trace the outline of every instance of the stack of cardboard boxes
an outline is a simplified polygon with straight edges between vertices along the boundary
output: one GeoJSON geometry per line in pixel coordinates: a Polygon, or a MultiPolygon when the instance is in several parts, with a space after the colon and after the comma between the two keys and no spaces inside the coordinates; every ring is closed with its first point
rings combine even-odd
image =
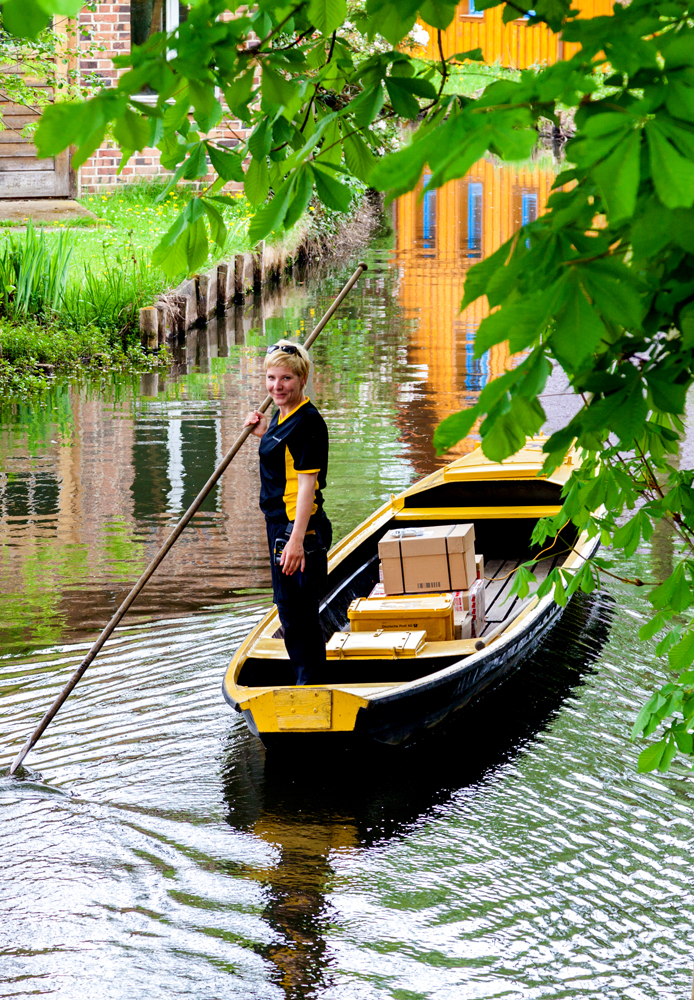
{"type": "Polygon", "coordinates": [[[474,525],[461,525],[432,525],[420,528],[395,529],[386,533],[379,543],[381,579],[369,596],[352,602],[348,612],[352,632],[395,629],[408,630],[426,629],[427,642],[480,637],[484,626],[485,616],[484,569],[482,556],[474,553],[474,525]]]}

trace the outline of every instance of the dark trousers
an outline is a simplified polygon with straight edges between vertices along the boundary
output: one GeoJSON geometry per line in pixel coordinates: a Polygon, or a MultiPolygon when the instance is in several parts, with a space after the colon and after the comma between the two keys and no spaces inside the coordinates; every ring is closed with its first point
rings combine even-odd
{"type": "Polygon", "coordinates": [[[295,676],[297,685],[304,685],[311,681],[320,683],[325,670],[325,642],[319,618],[319,604],[326,591],[327,575],[327,553],[332,541],[332,526],[326,515],[322,512],[311,518],[307,531],[315,531],[315,535],[307,533],[304,541],[305,561],[305,571],[298,570],[292,575],[283,574],[281,567],[275,564],[274,555],[275,542],[280,539],[287,539],[293,526],[266,522],[271,561],[273,592],[284,634],[284,641],[295,676]]]}

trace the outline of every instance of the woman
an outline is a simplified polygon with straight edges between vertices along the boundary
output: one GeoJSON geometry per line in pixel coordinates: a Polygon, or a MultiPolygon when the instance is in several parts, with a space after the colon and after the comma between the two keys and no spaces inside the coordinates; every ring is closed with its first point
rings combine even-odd
{"type": "Polygon", "coordinates": [[[282,340],[268,348],[264,362],[267,389],[277,407],[272,419],[256,410],[248,414],[244,426],[253,425],[253,434],[262,439],[259,450],[261,481],[260,506],[265,515],[271,562],[274,599],[284,631],[284,641],[298,686],[321,678],[325,662],[325,642],[319,618],[319,602],[325,591],[327,578],[327,552],[332,542],[332,527],[323,510],[322,490],[326,481],[329,442],[327,427],[319,412],[304,393],[311,362],[304,347],[282,340]]]}

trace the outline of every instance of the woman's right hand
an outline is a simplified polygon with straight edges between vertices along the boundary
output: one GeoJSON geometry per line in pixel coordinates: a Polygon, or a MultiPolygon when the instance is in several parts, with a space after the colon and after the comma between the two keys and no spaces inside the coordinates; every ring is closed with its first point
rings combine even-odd
{"type": "Polygon", "coordinates": [[[266,415],[257,410],[255,410],[248,413],[243,426],[253,426],[253,431],[252,432],[255,436],[262,437],[268,428],[269,420],[266,415]]]}

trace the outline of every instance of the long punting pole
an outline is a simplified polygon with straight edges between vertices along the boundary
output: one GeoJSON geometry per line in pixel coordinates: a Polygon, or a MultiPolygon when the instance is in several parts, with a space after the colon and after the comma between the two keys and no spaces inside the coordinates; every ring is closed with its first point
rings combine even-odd
{"type": "MultiPolygon", "coordinates": [[[[10,775],[14,774],[25,758],[47,728],[106,642],[184,530],[253,430],[252,425],[244,428],[217,468],[124,600],[61,692],[56,698],[13,761],[9,771],[10,775]]],[[[304,346],[307,350],[313,344],[364,271],[368,269],[366,263],[361,262],[325,314],[306,340],[304,346]]],[[[263,413],[273,401],[269,394],[258,409],[263,413]]]]}

